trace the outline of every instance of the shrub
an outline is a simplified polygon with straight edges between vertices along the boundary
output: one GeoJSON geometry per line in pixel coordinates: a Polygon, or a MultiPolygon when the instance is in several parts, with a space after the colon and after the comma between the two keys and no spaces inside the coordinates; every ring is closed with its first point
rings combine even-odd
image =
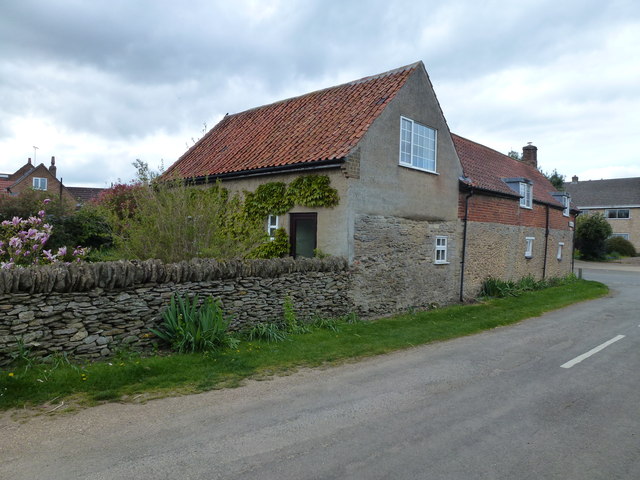
{"type": "Polygon", "coordinates": [[[626,239],[619,237],[610,237],[605,241],[606,248],[606,252],[609,254],[616,252],[621,255],[624,256],[632,257],[637,255],[636,249],[632,243],[626,239]]]}
{"type": "Polygon", "coordinates": [[[173,263],[198,257],[213,258],[244,258],[259,244],[263,241],[266,235],[261,221],[251,220],[246,215],[240,198],[236,195],[232,196],[219,185],[205,189],[190,187],[180,182],[167,182],[160,184],[140,187],[132,192],[135,203],[131,216],[121,218],[116,215],[111,217],[115,223],[116,243],[123,258],[145,259],[156,258],[166,263],[173,263]]]}
{"type": "Polygon", "coordinates": [[[530,275],[522,278],[516,282],[512,281],[504,281],[493,277],[489,277],[483,282],[479,296],[482,297],[488,297],[501,298],[511,296],[517,297],[523,293],[529,291],[541,290],[547,288],[573,283],[577,280],[574,274],[570,274],[564,277],[556,277],[540,280],[536,280],[530,275]]]}
{"type": "Polygon", "coordinates": [[[603,259],[606,251],[605,244],[606,239],[611,236],[612,230],[610,225],[601,213],[584,214],[577,217],[575,235],[575,245],[580,251],[583,259],[590,260],[596,260],[603,259]]]}
{"type": "Polygon", "coordinates": [[[163,341],[171,346],[171,348],[179,353],[189,353],[210,351],[225,347],[235,348],[238,344],[238,340],[232,336],[228,330],[228,322],[225,318],[220,304],[210,296],[201,305],[197,295],[191,299],[187,296],[183,297],[173,294],[169,307],[163,313],[163,323],[156,329],[149,330],[163,341]]]}
{"type": "MultiPolygon", "coordinates": [[[[57,253],[53,254],[51,249],[47,250],[44,249],[52,233],[52,226],[43,222],[46,214],[44,210],[40,210],[37,214],[26,219],[19,217],[14,217],[10,220],[5,220],[0,223],[0,268],[7,269],[17,266],[26,266],[47,263],[79,261],[86,257],[89,250],[78,246],[72,250],[65,246],[59,247],[57,253]]],[[[45,206],[49,200],[44,200],[45,206]]]]}

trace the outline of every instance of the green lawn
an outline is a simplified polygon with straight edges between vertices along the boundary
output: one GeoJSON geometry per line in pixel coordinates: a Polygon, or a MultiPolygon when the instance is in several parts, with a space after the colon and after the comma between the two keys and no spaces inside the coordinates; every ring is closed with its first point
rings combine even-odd
{"type": "Polygon", "coordinates": [[[243,341],[237,349],[227,350],[204,354],[162,355],[143,357],[132,355],[122,355],[106,362],[73,365],[60,360],[51,364],[24,363],[0,370],[0,409],[35,406],[47,403],[53,406],[70,399],[75,403],[90,405],[100,401],[130,399],[140,394],[155,396],[196,392],[239,385],[244,379],[265,377],[297,368],[345,361],[399,350],[414,346],[472,334],[488,329],[506,325],[578,302],[603,296],[608,292],[607,287],[597,282],[580,280],[569,284],[523,294],[517,297],[490,300],[472,305],[458,305],[431,311],[400,315],[369,322],[341,323],[338,331],[314,328],[311,333],[294,335],[282,342],[243,341]]]}

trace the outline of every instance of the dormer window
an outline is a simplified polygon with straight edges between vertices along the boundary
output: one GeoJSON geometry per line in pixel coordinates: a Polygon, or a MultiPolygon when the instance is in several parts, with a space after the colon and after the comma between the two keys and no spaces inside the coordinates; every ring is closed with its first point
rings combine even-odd
{"type": "Polygon", "coordinates": [[[563,215],[567,217],[570,216],[570,209],[571,197],[565,192],[549,192],[554,198],[557,201],[562,204],[563,208],[563,215]]]}
{"type": "Polygon", "coordinates": [[[400,165],[418,169],[434,173],[436,172],[436,142],[437,134],[436,130],[418,123],[405,117],[401,117],[400,134],[400,165]]]}
{"type": "Polygon", "coordinates": [[[47,178],[43,178],[35,177],[33,179],[33,189],[38,190],[47,190],[47,178]]]}
{"type": "Polygon", "coordinates": [[[532,209],[532,187],[531,183],[523,182],[519,182],[519,189],[521,197],[520,202],[520,207],[525,208],[532,209]]]}
{"type": "Polygon", "coordinates": [[[531,180],[521,177],[516,178],[505,178],[501,179],[509,186],[509,188],[513,191],[520,196],[519,206],[522,208],[532,209],[532,184],[531,180]]]}

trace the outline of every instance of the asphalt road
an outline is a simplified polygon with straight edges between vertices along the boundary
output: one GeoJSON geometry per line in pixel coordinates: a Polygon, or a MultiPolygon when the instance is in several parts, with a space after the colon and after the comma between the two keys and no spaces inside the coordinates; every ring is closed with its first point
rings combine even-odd
{"type": "Polygon", "coordinates": [[[154,401],[141,405],[105,405],[66,415],[37,417],[20,424],[7,415],[0,417],[0,479],[377,479],[640,479],[640,314],[638,309],[640,280],[639,269],[613,271],[583,267],[583,277],[605,282],[613,289],[607,298],[583,303],[511,326],[452,341],[427,346],[330,369],[305,371],[263,382],[252,382],[242,388],[154,401]]]}

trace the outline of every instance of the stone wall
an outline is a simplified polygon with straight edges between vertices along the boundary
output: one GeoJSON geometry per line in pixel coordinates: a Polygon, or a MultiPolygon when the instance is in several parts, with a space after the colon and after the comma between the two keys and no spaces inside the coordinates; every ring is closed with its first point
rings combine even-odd
{"type": "Polygon", "coordinates": [[[282,306],[286,297],[291,297],[298,318],[308,318],[315,314],[333,318],[355,310],[348,296],[351,276],[346,261],[341,259],[289,259],[224,262],[202,260],[166,265],[156,261],[60,265],[0,271],[0,364],[6,364],[17,347],[18,338],[38,357],[63,352],[75,357],[90,358],[105,357],[122,348],[142,350],[151,348],[153,339],[149,337],[149,328],[157,325],[163,311],[174,292],[211,296],[221,300],[224,311],[231,317],[231,327],[235,329],[248,324],[282,318],[282,306]]]}
{"type": "Polygon", "coordinates": [[[351,297],[358,313],[365,316],[376,315],[388,315],[392,313],[412,309],[428,308],[434,303],[441,305],[455,302],[459,294],[459,282],[460,262],[459,253],[460,223],[456,221],[450,222],[419,220],[371,215],[357,215],[355,224],[354,247],[355,253],[353,282],[351,292],[351,297]],[[448,264],[435,264],[435,236],[448,236],[448,264]]]}

